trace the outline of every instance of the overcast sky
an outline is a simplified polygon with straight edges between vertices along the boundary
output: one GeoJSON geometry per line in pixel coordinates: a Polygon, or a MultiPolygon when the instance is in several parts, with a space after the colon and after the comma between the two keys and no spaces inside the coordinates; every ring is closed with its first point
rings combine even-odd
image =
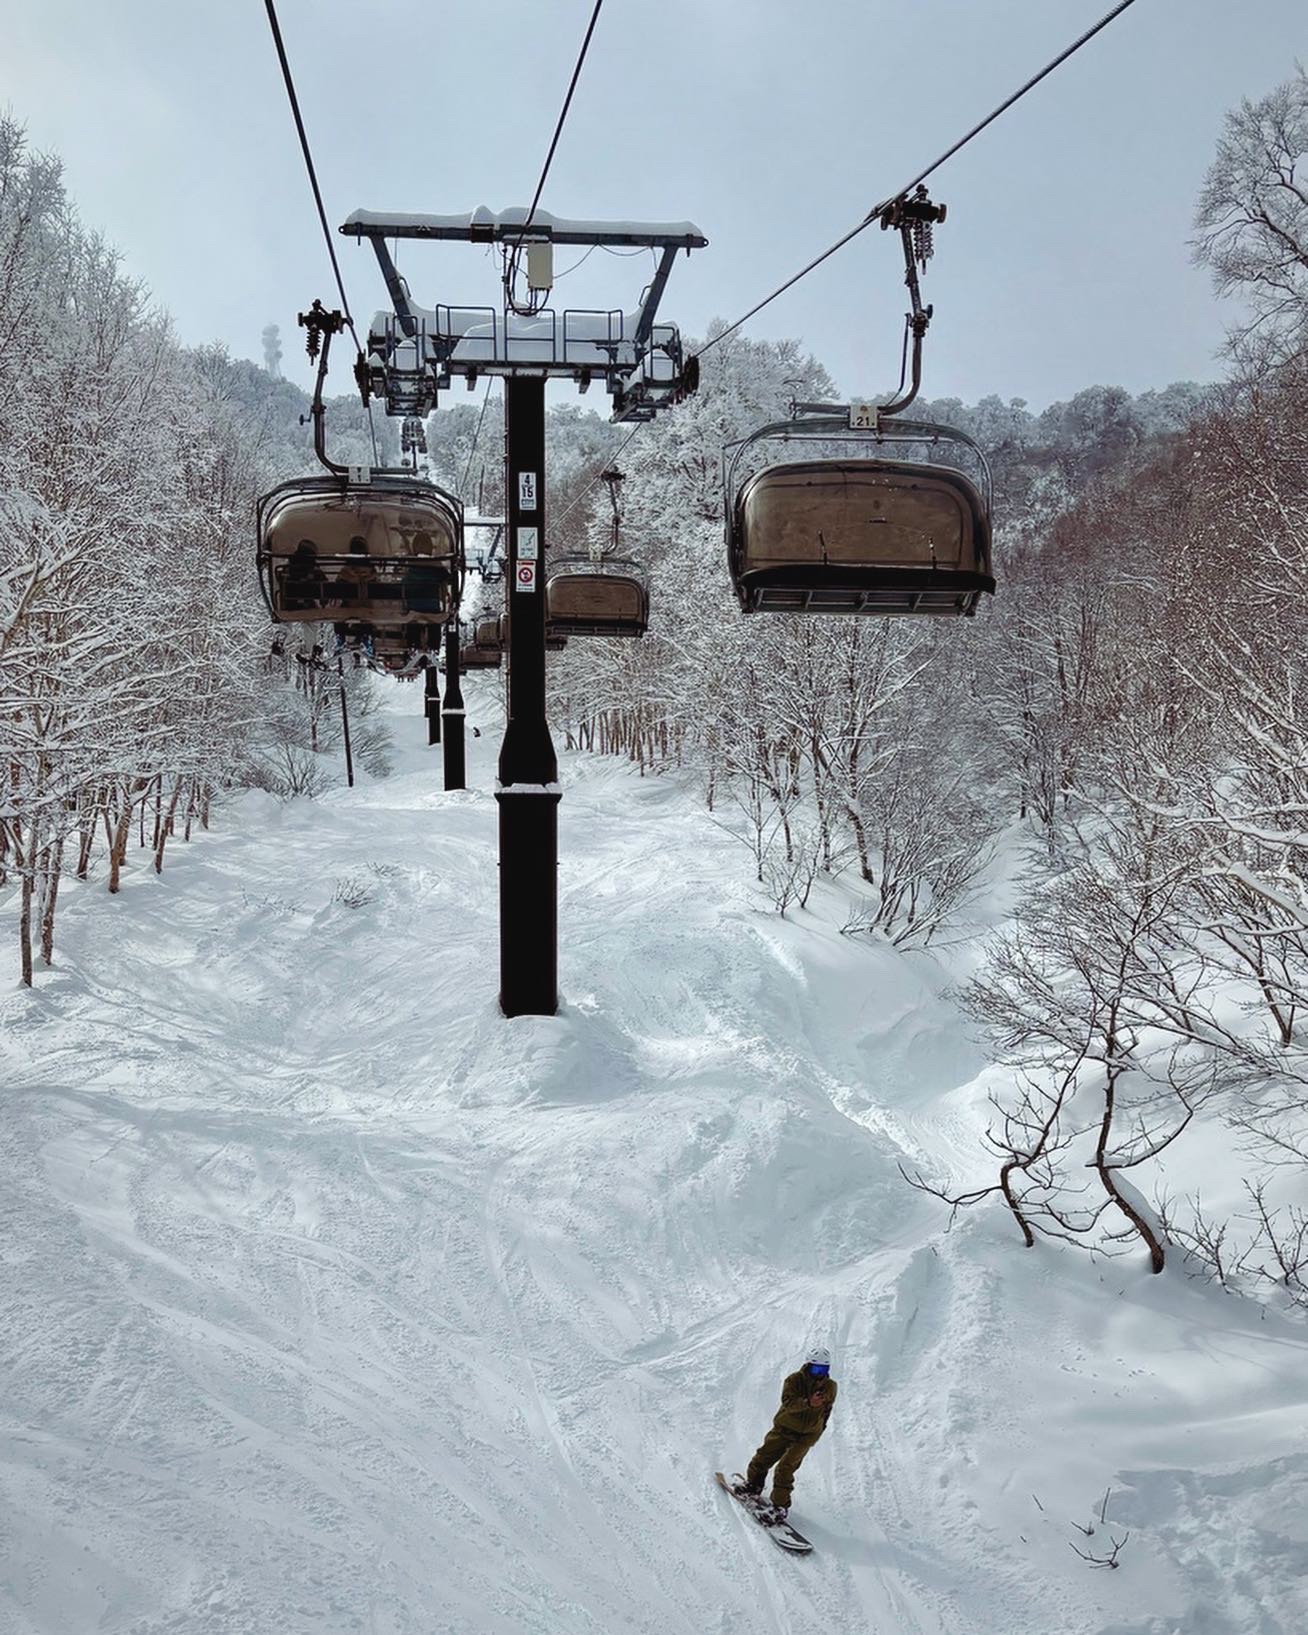
{"type": "MultiPolygon", "coordinates": [[[[900,187],[1109,7],[1096,0],[606,0],[542,203],[559,216],[696,221],[711,245],[677,264],[661,313],[700,335],[714,315],[733,320],[900,187]]],[[[1136,0],[1136,4],[931,180],[949,211],[923,291],[937,311],[926,348],[926,395],[1025,397],[1035,408],[1101,381],[1140,391],[1181,378],[1212,379],[1227,320],[1187,249],[1195,200],[1228,108],[1272,89],[1308,54],[1306,0],[1136,0]]],[[[173,315],[183,342],[222,339],[235,354],[260,359],[263,325],[281,324],[287,373],[305,381],[294,317],[315,296],[336,299],[261,0],[0,0],[0,101],[27,126],[33,145],[62,155],[72,197],[173,315]]],[[[593,0],[280,0],[279,14],[333,228],[355,207],[441,213],[529,204],[593,0]]],[[[800,337],[851,395],[873,394],[896,376],[904,299],[897,241],[872,229],[752,321],[750,334],[800,337]]],[[[419,302],[491,303],[497,299],[496,264],[483,248],[400,245],[400,261],[419,302]]],[[[650,263],[597,252],[559,287],[557,305],[631,306],[650,263]]],[[[386,299],[369,247],[337,238],[350,302],[362,322],[386,299]]]]}

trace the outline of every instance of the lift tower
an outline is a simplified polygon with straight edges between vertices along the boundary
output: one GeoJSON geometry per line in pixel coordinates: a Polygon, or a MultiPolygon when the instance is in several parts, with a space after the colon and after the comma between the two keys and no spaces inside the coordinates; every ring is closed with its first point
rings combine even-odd
{"type": "Polygon", "coordinates": [[[647,421],[695,389],[696,360],[685,360],[677,327],[657,320],[657,309],[678,251],[705,247],[707,240],[693,224],[572,221],[519,208],[495,214],[483,208],[464,216],[396,215],[358,210],[339,228],[343,234],[371,241],[393,306],[374,317],[360,369],[361,387],[383,399],[388,415],[426,415],[456,374],[472,387],[481,374],[505,377],[508,661],[508,720],[498,766],[500,893],[500,1004],[506,1016],[557,1012],[557,819],[561,790],[546,709],[545,668],[547,542],[545,387],[548,379],[572,379],[583,392],[600,379],[611,397],[613,421],[647,421]],[[400,238],[500,246],[508,263],[525,254],[530,301],[524,309],[514,297],[509,274],[502,307],[418,306],[397,270],[386,241],[400,238]],[[659,254],[653,277],[633,310],[552,309],[542,303],[552,284],[552,254],[554,245],[648,248],[659,254]]]}

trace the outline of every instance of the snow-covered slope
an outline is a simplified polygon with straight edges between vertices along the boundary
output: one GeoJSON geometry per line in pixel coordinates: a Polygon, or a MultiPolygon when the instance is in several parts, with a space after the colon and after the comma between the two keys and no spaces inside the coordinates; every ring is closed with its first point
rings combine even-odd
{"type": "Polygon", "coordinates": [[[0,1247],[0,1628],[15,1635],[285,1635],[289,1632],[786,1635],[1301,1635],[1308,1626],[1308,1340],[1303,1329],[1169,1271],[1020,1246],[997,1211],[958,1220],[903,1184],[898,1166],[947,1159],[974,1141],[981,1063],[930,959],[852,947],[824,902],[783,922],[749,891],[745,856],[674,778],[641,779],[620,763],[565,756],[561,835],[562,1013],[507,1022],[496,1012],[494,730],[470,745],[470,792],[441,793],[438,752],[423,748],[419,690],[381,681],[402,747],[396,776],[310,804],[245,797],[155,878],[138,869],[117,901],[87,887],[66,907],[58,969],[1,1004],[0,1247]],[[794,1517],[818,1553],[788,1560],[710,1482],[714,1467],[739,1468],[769,1424],[781,1378],[815,1339],[832,1345],[842,1392],[831,1430],[799,1473],[794,1517]],[[1072,1553],[1104,1555],[1128,1532],[1113,1572],[1072,1553]]]}

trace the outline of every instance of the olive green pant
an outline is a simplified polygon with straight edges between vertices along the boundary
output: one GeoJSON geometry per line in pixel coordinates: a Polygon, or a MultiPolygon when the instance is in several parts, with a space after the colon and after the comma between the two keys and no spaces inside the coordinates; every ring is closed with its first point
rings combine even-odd
{"type": "Polygon", "coordinates": [[[789,1508],[795,1474],[807,1453],[819,1438],[821,1433],[807,1436],[799,1436],[773,1428],[749,1463],[746,1478],[747,1485],[761,1487],[769,1471],[774,1465],[771,1500],[774,1505],[789,1508]]]}

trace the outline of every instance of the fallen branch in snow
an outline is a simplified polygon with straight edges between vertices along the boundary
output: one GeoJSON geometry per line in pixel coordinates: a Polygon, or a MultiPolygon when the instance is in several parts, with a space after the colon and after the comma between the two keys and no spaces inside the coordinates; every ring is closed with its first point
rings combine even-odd
{"type": "MultiPolygon", "coordinates": [[[[1091,1565],[1116,1569],[1120,1564],[1118,1556],[1130,1536],[1129,1531],[1120,1539],[1112,1539],[1111,1553],[1107,1555],[1098,1555],[1082,1550],[1074,1543],[1069,1540],[1069,1545],[1076,1554],[1091,1565]]],[[[1111,1492],[1110,1487],[1106,1489],[1098,1511],[1098,1519],[1101,1526],[1107,1526],[1107,1510],[1111,1492]]],[[[1093,1522],[1088,1525],[1073,1522],[1073,1526],[1088,1539],[1095,1536],[1096,1528],[1093,1522]]]]}
{"type": "Polygon", "coordinates": [[[1120,1566],[1119,1553],[1131,1536],[1127,1533],[1120,1539],[1112,1539],[1112,1552],[1107,1556],[1099,1556],[1080,1550],[1076,1544],[1069,1541],[1069,1547],[1082,1559],[1094,1566],[1115,1569],[1120,1566]]]}

